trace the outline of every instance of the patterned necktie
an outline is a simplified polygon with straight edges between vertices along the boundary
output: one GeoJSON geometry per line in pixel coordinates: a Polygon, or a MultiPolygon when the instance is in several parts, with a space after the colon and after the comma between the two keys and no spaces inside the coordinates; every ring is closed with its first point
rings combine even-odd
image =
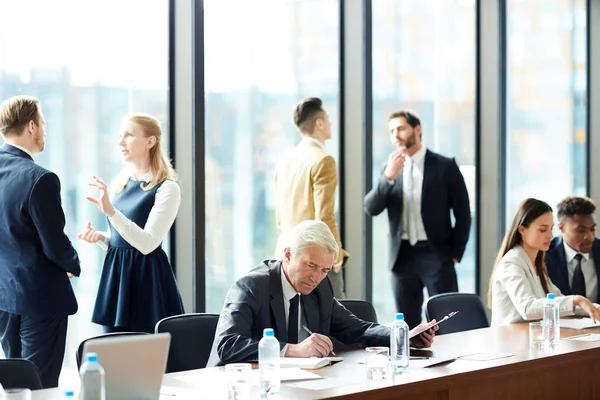
{"type": "Polygon", "coordinates": [[[414,160],[407,158],[406,160],[408,163],[408,168],[406,178],[404,182],[405,187],[407,196],[407,203],[405,206],[405,211],[407,214],[407,225],[409,241],[411,245],[415,245],[418,240],[418,236],[417,232],[415,211],[414,196],[414,181],[413,177],[414,167],[414,160]]]}
{"type": "Polygon", "coordinates": [[[576,261],[576,265],[573,276],[572,283],[572,294],[577,295],[586,296],[586,288],[585,279],[582,270],[581,264],[583,256],[578,253],[574,258],[576,261]]]}
{"type": "Polygon", "coordinates": [[[298,344],[298,326],[299,304],[299,296],[297,293],[290,301],[289,317],[288,322],[288,343],[294,344],[298,344]]]}

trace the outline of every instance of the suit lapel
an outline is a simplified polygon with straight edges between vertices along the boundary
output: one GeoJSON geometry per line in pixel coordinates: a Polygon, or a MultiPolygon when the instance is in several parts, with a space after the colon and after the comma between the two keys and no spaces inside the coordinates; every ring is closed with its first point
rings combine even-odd
{"type": "Polygon", "coordinates": [[[319,310],[318,301],[316,294],[314,292],[306,296],[302,295],[301,297],[302,303],[302,308],[306,320],[307,326],[312,332],[319,332],[320,328],[319,320],[319,316],[317,310],[319,310]],[[311,312],[306,311],[311,309],[311,312]]]}
{"type": "Polygon", "coordinates": [[[598,284],[598,291],[596,303],[600,303],[600,239],[595,237],[594,242],[592,249],[592,255],[596,272],[598,284]]]}
{"type": "Polygon", "coordinates": [[[556,263],[557,269],[560,274],[560,279],[565,283],[564,287],[568,288],[568,292],[562,294],[568,295],[572,295],[571,288],[568,276],[568,266],[566,258],[566,254],[562,237],[560,237],[557,244],[556,251],[553,253],[556,258],[556,263]]]}
{"type": "Polygon", "coordinates": [[[426,150],[424,162],[423,179],[421,194],[421,215],[425,209],[425,199],[429,198],[428,190],[433,176],[434,161],[431,156],[430,152],[427,148],[426,150]]]}
{"type": "Polygon", "coordinates": [[[276,332],[276,337],[280,340],[284,341],[287,340],[287,333],[285,317],[284,301],[281,280],[281,262],[277,262],[277,265],[271,269],[270,276],[270,292],[271,296],[270,305],[272,316],[275,323],[276,332]]]}

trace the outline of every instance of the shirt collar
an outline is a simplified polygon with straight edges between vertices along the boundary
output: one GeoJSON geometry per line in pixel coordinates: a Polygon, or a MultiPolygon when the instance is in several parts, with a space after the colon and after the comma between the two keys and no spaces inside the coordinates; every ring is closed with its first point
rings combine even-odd
{"type": "Polygon", "coordinates": [[[315,138],[311,137],[304,136],[302,140],[303,141],[308,143],[312,143],[317,144],[320,148],[325,149],[325,147],[324,143],[315,138]]]}
{"type": "Polygon", "coordinates": [[[136,180],[147,183],[151,182],[153,177],[152,176],[151,172],[147,172],[149,173],[144,174],[139,177],[136,178],[134,174],[130,175],[136,180]]]}
{"type": "Polygon", "coordinates": [[[411,156],[407,157],[409,159],[415,163],[419,164],[423,161],[426,151],[426,147],[425,145],[421,145],[421,147],[416,153],[411,156]]]}
{"type": "Polygon", "coordinates": [[[567,263],[571,262],[575,257],[578,254],[582,254],[583,258],[583,259],[586,263],[589,259],[589,253],[581,253],[576,251],[568,245],[564,240],[563,238],[563,243],[565,251],[566,259],[567,263]]]}
{"type": "Polygon", "coordinates": [[[291,284],[288,280],[284,272],[283,265],[283,263],[281,269],[281,274],[282,288],[283,294],[286,301],[290,301],[297,293],[291,284]]]}
{"type": "Polygon", "coordinates": [[[14,147],[24,152],[30,156],[33,160],[33,155],[31,151],[21,146],[14,144],[10,143],[6,143],[6,144],[14,147]]]}

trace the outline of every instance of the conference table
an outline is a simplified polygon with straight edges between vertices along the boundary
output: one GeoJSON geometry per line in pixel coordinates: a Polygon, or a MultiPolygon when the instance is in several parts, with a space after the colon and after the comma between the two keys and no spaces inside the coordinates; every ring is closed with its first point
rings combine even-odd
{"type": "MultiPolygon", "coordinates": [[[[366,379],[365,350],[361,349],[343,352],[344,361],[313,371],[327,380],[318,379],[320,385],[332,387],[319,390],[296,387],[287,383],[281,384],[280,399],[302,400],[309,399],[367,399],[371,400],[404,399],[432,400],[453,399],[600,399],[600,341],[580,341],[563,339],[585,333],[600,333],[600,327],[580,330],[562,328],[560,346],[551,350],[530,350],[528,323],[523,323],[438,336],[431,349],[411,351],[411,356],[423,356],[450,361],[423,369],[415,364],[423,361],[412,361],[407,372],[401,375],[391,375],[387,379],[376,381],[366,379]]],[[[160,399],[226,399],[226,380],[224,368],[220,367],[165,374],[160,399]]],[[[64,392],[60,389],[33,391],[33,400],[53,400],[64,399],[64,392]]],[[[253,387],[253,399],[258,399],[258,387],[253,387]]]]}

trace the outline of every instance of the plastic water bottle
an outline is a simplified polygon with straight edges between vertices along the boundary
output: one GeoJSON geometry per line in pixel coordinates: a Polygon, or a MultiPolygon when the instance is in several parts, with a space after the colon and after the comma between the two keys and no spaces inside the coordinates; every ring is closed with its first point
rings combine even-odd
{"type": "Polygon", "coordinates": [[[80,395],[80,400],[105,400],[105,373],[103,368],[98,362],[96,353],[86,353],[85,359],[86,359],[80,369],[81,386],[80,395]]]}
{"type": "Polygon", "coordinates": [[[259,342],[258,350],[259,354],[260,388],[261,397],[267,397],[271,395],[276,395],[279,393],[280,385],[280,377],[279,373],[280,363],[280,346],[279,342],[274,335],[274,330],[270,328],[263,329],[263,337],[259,342]]]}
{"type": "Polygon", "coordinates": [[[555,298],[555,294],[551,293],[548,293],[544,306],[543,315],[543,327],[544,345],[545,349],[550,349],[555,347],[559,344],[560,334],[559,308],[555,298]]]}
{"type": "Polygon", "coordinates": [[[400,374],[405,372],[409,365],[410,350],[409,343],[409,330],[408,326],[404,320],[404,316],[403,313],[397,313],[391,327],[390,348],[392,372],[395,374],[400,374]]]}

